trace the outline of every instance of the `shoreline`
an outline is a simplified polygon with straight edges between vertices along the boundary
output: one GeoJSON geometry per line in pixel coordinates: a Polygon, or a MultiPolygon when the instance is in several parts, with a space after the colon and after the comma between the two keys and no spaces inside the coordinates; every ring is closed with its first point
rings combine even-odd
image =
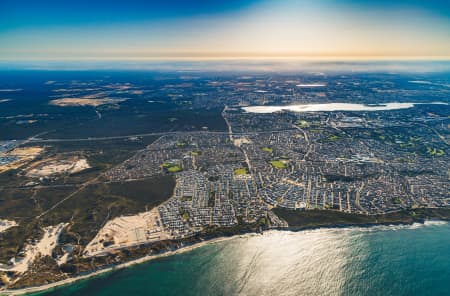
{"type": "MultiPolygon", "coordinates": [[[[236,233],[236,235],[207,238],[199,242],[184,246],[172,251],[167,251],[159,254],[149,255],[113,266],[103,268],[81,275],[69,278],[44,285],[24,288],[13,290],[0,290],[0,296],[26,295],[31,293],[42,292],[57,288],[104,274],[154,260],[188,252],[204,246],[232,240],[238,238],[262,235],[264,233],[250,232],[245,233],[236,233]]],[[[400,226],[411,226],[415,224],[424,225],[428,222],[443,222],[450,223],[450,221],[445,219],[435,219],[431,218],[427,219],[410,222],[410,221],[386,223],[344,224],[325,225],[323,226],[291,226],[283,228],[281,227],[270,228],[265,231],[287,231],[296,232],[312,230],[327,229],[361,228],[369,228],[383,226],[391,227],[400,226]]]]}
{"type": "MultiPolygon", "coordinates": [[[[172,251],[167,251],[159,254],[149,255],[113,266],[103,268],[81,275],[69,278],[44,285],[24,288],[15,290],[0,290],[0,296],[25,295],[31,293],[41,292],[73,283],[79,281],[117,270],[123,269],[131,266],[147,262],[152,260],[171,256],[191,251],[206,245],[213,244],[237,238],[243,235],[237,235],[228,237],[220,237],[202,241],[194,244],[185,246],[172,251]]],[[[253,235],[249,233],[244,235],[253,235]]]]}

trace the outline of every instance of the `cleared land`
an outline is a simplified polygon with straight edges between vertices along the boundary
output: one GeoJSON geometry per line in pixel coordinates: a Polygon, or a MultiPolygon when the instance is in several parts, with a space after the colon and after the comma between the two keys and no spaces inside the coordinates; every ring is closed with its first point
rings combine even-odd
{"type": "Polygon", "coordinates": [[[7,157],[11,157],[14,161],[1,165],[0,166],[0,173],[7,172],[5,171],[17,169],[28,163],[34,159],[38,156],[44,151],[44,147],[24,147],[22,148],[16,148],[9,152],[8,153],[0,154],[0,156],[7,157]]]}
{"type": "Polygon", "coordinates": [[[25,273],[38,257],[51,256],[53,250],[57,245],[59,237],[64,227],[67,226],[67,223],[61,223],[55,226],[48,226],[43,229],[44,233],[43,237],[37,242],[28,244],[24,248],[22,257],[16,257],[12,259],[12,265],[5,267],[0,267],[0,270],[7,271],[12,271],[20,273],[25,273]]]}
{"type": "Polygon", "coordinates": [[[126,100],[127,99],[99,98],[92,99],[88,98],[64,98],[60,99],[51,100],[48,104],[63,107],[84,106],[91,106],[96,107],[101,105],[110,104],[114,104],[122,102],[126,100]]]}
{"type": "Polygon", "coordinates": [[[17,223],[15,221],[9,220],[4,220],[0,219],[0,233],[3,232],[12,227],[17,226],[17,223]]]}
{"type": "Polygon", "coordinates": [[[84,250],[84,256],[94,256],[100,254],[105,254],[112,250],[138,245],[144,243],[155,242],[169,239],[171,238],[170,234],[165,232],[162,226],[159,213],[155,207],[153,210],[132,216],[125,216],[116,218],[107,222],[107,224],[103,227],[92,241],[88,244],[84,250]]]}
{"type": "Polygon", "coordinates": [[[26,176],[31,177],[43,177],[55,175],[60,174],[72,174],[80,172],[85,170],[91,167],[85,158],[81,158],[74,157],[67,159],[55,159],[45,160],[33,166],[26,174],[26,176]]]}

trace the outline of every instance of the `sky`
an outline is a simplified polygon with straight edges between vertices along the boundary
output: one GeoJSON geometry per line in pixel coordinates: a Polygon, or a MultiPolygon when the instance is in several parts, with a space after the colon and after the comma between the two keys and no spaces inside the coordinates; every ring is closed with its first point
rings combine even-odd
{"type": "Polygon", "coordinates": [[[310,59],[450,59],[450,0],[358,0],[203,0],[117,1],[95,0],[60,1],[52,0],[29,1],[19,0],[0,0],[0,61],[53,60],[133,60],[270,58],[277,59],[301,58],[310,59]]]}

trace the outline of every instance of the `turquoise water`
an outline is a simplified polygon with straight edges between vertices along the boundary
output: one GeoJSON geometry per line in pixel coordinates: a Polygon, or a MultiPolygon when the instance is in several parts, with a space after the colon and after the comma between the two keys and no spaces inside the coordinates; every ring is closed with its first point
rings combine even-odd
{"type": "Polygon", "coordinates": [[[450,295],[450,225],[443,222],[428,222],[424,225],[400,226],[380,226],[369,228],[322,229],[301,232],[271,231],[261,235],[246,236],[202,247],[189,252],[152,261],[57,289],[43,295],[221,295],[450,295]]]}

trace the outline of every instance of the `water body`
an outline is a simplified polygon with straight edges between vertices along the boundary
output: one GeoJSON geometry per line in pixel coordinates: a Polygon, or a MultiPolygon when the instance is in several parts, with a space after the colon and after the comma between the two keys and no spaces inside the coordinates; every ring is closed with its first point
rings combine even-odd
{"type": "Polygon", "coordinates": [[[44,295],[251,295],[424,295],[448,295],[450,290],[450,225],[445,222],[428,222],[424,225],[418,224],[410,226],[381,226],[366,228],[321,229],[301,232],[271,231],[261,235],[246,236],[202,247],[189,252],[148,262],[143,264],[57,289],[44,295]]]}
{"type": "MultiPolygon", "coordinates": [[[[382,111],[402,109],[407,109],[423,103],[419,103],[403,102],[402,103],[396,102],[390,102],[392,103],[374,104],[366,104],[344,103],[332,103],[310,104],[304,104],[284,106],[253,106],[243,107],[242,109],[247,112],[252,113],[272,113],[281,111],[286,110],[296,112],[316,112],[347,111],[382,111]]],[[[428,103],[431,104],[439,104],[448,105],[447,103],[439,102],[428,103]]]]}

